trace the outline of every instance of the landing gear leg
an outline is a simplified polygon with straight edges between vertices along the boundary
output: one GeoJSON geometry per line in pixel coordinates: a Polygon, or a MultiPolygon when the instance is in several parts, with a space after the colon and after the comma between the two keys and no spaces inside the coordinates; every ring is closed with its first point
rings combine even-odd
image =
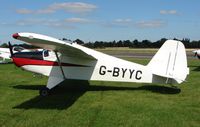
{"type": "Polygon", "coordinates": [[[52,89],[58,85],[63,81],[65,80],[62,78],[61,78],[50,76],[48,80],[47,86],[42,88],[42,90],[41,88],[39,92],[40,96],[44,96],[42,97],[47,96],[48,96],[52,90],[52,89]]]}
{"type": "Polygon", "coordinates": [[[50,92],[50,90],[66,79],[64,72],[62,67],[61,62],[60,60],[57,52],[55,52],[55,53],[57,60],[57,61],[59,65],[62,76],[63,77],[55,76],[50,76],[48,80],[47,87],[42,88],[39,93],[40,93],[40,96],[48,96],[50,92]]]}
{"type": "Polygon", "coordinates": [[[49,95],[50,93],[50,89],[49,89],[46,87],[42,88],[41,88],[39,92],[40,96],[44,97],[49,95]]]}

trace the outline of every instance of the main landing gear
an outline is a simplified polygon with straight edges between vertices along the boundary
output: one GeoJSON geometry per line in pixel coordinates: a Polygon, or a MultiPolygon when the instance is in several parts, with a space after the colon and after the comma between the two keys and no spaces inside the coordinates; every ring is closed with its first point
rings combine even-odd
{"type": "Polygon", "coordinates": [[[55,54],[57,59],[58,64],[60,68],[61,73],[63,77],[49,76],[48,83],[47,82],[47,87],[45,87],[41,89],[40,90],[39,92],[40,96],[44,97],[49,95],[51,91],[52,87],[53,88],[66,79],[63,68],[62,69],[62,65],[58,55],[56,51],[55,50],[55,54]]]}
{"type": "Polygon", "coordinates": [[[49,95],[50,93],[50,89],[46,88],[48,87],[45,87],[41,88],[39,92],[40,96],[44,97],[49,95]]]}

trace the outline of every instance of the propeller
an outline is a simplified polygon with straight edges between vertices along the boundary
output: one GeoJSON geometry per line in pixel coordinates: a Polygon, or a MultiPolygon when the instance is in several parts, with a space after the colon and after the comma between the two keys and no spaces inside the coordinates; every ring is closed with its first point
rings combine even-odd
{"type": "Polygon", "coordinates": [[[198,56],[197,55],[197,52],[195,52],[194,57],[198,56]]]}
{"type": "Polygon", "coordinates": [[[194,53],[194,57],[198,56],[198,50],[193,50],[192,52],[194,53]]]}
{"type": "Polygon", "coordinates": [[[13,48],[10,42],[8,42],[8,44],[11,56],[10,56],[12,59],[13,53],[12,47],[13,48]]]}

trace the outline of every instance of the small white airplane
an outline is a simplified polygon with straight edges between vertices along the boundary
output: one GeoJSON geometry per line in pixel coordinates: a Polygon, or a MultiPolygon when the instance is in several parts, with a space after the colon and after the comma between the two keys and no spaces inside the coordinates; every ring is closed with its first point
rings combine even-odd
{"type": "Polygon", "coordinates": [[[126,82],[149,83],[163,83],[172,84],[176,83],[180,84],[184,81],[189,73],[189,69],[187,66],[187,62],[186,53],[184,45],[180,41],[170,40],[166,41],[149,63],[146,66],[124,60],[110,56],[105,54],[85,47],[75,43],[69,42],[68,43],[51,37],[39,34],[31,33],[13,33],[13,38],[20,40],[32,45],[40,47],[47,50],[42,51],[32,52],[23,52],[11,53],[13,61],[15,65],[29,71],[49,76],[48,82],[46,87],[40,90],[40,96],[47,96],[52,88],[53,88],[66,79],[89,80],[107,81],[126,82]]]}
{"type": "MultiPolygon", "coordinates": [[[[11,60],[11,58],[10,49],[8,48],[0,48],[0,58],[3,58],[3,62],[2,60],[1,63],[6,63],[6,58],[7,60],[11,60]]],[[[12,51],[13,53],[20,52],[26,52],[31,50],[24,49],[23,47],[18,46],[14,46],[13,48],[12,46],[12,51]]]]}
{"type": "Polygon", "coordinates": [[[192,51],[195,55],[193,55],[199,59],[200,59],[200,49],[192,51]]]}

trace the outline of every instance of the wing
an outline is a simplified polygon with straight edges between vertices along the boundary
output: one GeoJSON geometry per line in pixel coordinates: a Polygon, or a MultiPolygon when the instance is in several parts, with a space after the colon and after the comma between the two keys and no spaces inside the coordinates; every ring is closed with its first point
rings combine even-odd
{"type": "Polygon", "coordinates": [[[76,57],[80,58],[96,60],[96,59],[84,50],[83,50],[85,47],[79,45],[71,42],[70,41],[66,42],[60,40],[55,38],[39,34],[31,33],[15,33],[14,35],[13,33],[13,38],[24,41],[25,42],[32,45],[40,47],[46,49],[50,50],[57,51],[65,55],[65,56],[76,57]]]}

